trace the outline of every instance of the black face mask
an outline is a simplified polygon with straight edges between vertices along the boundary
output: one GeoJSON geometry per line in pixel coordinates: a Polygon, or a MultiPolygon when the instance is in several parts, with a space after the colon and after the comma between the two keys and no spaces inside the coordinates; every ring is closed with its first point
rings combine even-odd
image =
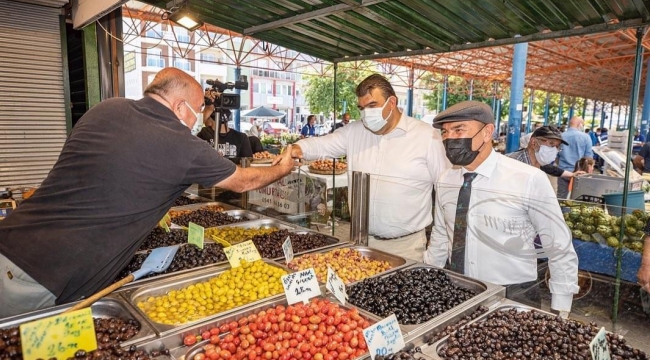
{"type": "Polygon", "coordinates": [[[469,138],[444,139],[443,143],[446,152],[446,156],[453,165],[465,166],[471,164],[475,160],[485,143],[476,150],[472,150],[472,144],[473,138],[481,132],[486,125],[484,125],[475,135],[469,138]]]}

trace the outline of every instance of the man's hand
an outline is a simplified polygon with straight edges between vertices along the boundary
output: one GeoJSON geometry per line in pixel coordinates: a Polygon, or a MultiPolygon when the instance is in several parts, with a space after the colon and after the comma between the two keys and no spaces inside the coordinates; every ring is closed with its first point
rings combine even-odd
{"type": "Polygon", "coordinates": [[[295,144],[291,145],[289,145],[282,154],[281,156],[276,156],[274,160],[272,161],[272,165],[274,166],[280,162],[286,156],[288,156],[293,159],[301,159],[303,158],[303,154],[301,149],[299,145],[295,144]]]}
{"type": "Polygon", "coordinates": [[[289,145],[281,155],[275,157],[272,163],[272,166],[279,166],[285,169],[285,174],[290,173],[294,168],[295,162],[292,156],[291,157],[293,145],[289,145]]]}

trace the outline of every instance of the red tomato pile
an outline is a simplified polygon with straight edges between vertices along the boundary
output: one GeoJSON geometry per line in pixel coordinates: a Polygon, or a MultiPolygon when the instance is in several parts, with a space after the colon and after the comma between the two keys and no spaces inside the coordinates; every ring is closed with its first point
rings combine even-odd
{"type": "MultiPolygon", "coordinates": [[[[367,346],[361,330],[369,326],[369,322],[362,318],[356,309],[346,310],[324,299],[312,299],[308,305],[297,304],[286,307],[281,305],[215,328],[201,334],[201,338],[210,340],[210,344],[203,347],[204,352],[196,355],[193,360],[242,359],[277,359],[281,360],[300,359],[329,360],[340,359],[353,359],[367,353],[367,346]]],[[[197,336],[187,335],[184,343],[189,346],[196,342],[197,336]]]]}

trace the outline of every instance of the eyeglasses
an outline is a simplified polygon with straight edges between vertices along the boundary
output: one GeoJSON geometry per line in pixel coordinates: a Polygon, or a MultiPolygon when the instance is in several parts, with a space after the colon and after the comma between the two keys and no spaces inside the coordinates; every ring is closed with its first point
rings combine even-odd
{"type": "Polygon", "coordinates": [[[190,104],[188,103],[190,102],[183,100],[184,104],[188,107],[195,116],[198,116],[199,113],[203,113],[205,109],[205,104],[202,104],[200,108],[198,113],[194,111],[194,110],[190,104]]]}
{"type": "Polygon", "coordinates": [[[559,144],[555,145],[553,145],[552,141],[549,139],[542,138],[540,137],[536,137],[537,141],[542,145],[553,147],[557,148],[560,152],[561,150],[561,141],[559,144]]]}

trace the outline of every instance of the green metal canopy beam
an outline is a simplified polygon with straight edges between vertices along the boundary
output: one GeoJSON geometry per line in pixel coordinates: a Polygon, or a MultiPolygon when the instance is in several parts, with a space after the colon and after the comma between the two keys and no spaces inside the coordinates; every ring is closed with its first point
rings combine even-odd
{"type": "Polygon", "coordinates": [[[271,30],[301,22],[315,19],[337,13],[367,6],[388,0],[362,0],[360,4],[355,5],[344,3],[297,15],[287,18],[281,19],[264,24],[250,27],[243,31],[243,35],[249,35],[260,32],[271,30]]]}

